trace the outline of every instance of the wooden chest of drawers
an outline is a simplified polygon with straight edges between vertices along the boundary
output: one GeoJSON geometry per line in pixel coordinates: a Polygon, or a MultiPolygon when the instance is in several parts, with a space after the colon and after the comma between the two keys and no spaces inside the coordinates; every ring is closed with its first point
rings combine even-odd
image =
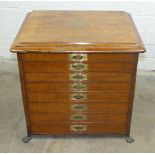
{"type": "Polygon", "coordinates": [[[145,52],[145,49],[136,29],[129,14],[124,12],[82,11],[34,11],[28,14],[10,50],[17,53],[18,59],[23,99],[28,136],[22,140],[27,143],[30,139],[31,135],[42,134],[117,134],[127,136],[127,141],[132,143],[133,139],[129,136],[134,93],[138,56],[140,52],[145,52]]]}

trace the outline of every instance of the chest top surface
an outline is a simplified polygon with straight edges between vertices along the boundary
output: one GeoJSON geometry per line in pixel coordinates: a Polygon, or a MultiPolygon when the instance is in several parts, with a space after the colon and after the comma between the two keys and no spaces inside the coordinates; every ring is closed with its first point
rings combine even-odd
{"type": "Polygon", "coordinates": [[[104,52],[102,53],[117,52],[129,53],[136,52],[145,52],[145,49],[130,15],[128,13],[120,11],[33,11],[28,14],[19,32],[10,49],[12,53],[13,52],[64,52],[76,51],[95,52],[104,52]]]}

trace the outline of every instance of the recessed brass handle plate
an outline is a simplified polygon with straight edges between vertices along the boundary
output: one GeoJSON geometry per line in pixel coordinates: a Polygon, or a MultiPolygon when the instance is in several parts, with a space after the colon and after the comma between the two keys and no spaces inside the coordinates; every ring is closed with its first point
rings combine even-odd
{"type": "Polygon", "coordinates": [[[87,89],[87,85],[84,83],[82,83],[78,82],[80,83],[75,83],[71,84],[71,90],[86,90],[87,89]]]}
{"type": "Polygon", "coordinates": [[[71,131],[79,132],[86,131],[87,131],[87,125],[77,124],[79,125],[71,125],[70,127],[71,131]]]}
{"type": "Polygon", "coordinates": [[[87,98],[87,94],[79,93],[72,93],[74,94],[70,94],[70,99],[73,100],[86,100],[87,98]]]}
{"type": "Polygon", "coordinates": [[[70,80],[75,80],[73,81],[77,80],[75,81],[79,80],[77,81],[83,80],[87,80],[87,74],[81,73],[72,73],[74,74],[70,74],[70,80]]]}
{"type": "Polygon", "coordinates": [[[85,114],[73,114],[70,116],[70,120],[75,121],[83,121],[87,120],[87,115],[85,114]]]}
{"type": "Polygon", "coordinates": [[[80,103],[78,104],[72,104],[71,106],[71,110],[78,111],[83,111],[87,110],[87,106],[84,104],[80,103]]]}
{"type": "Polygon", "coordinates": [[[87,54],[81,54],[75,53],[73,54],[69,54],[69,60],[72,61],[87,61],[87,54]]]}
{"type": "Polygon", "coordinates": [[[70,64],[70,70],[75,71],[82,71],[87,70],[88,66],[87,64],[79,63],[72,63],[74,64],[70,64]]]}

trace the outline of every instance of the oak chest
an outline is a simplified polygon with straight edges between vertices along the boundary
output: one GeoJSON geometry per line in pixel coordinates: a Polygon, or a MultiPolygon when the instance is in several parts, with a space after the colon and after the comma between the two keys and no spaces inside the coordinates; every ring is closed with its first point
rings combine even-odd
{"type": "Polygon", "coordinates": [[[146,51],[131,18],[128,13],[119,11],[110,12],[98,11],[34,11],[28,14],[10,50],[16,53],[18,58],[21,85],[26,121],[28,137],[23,138],[24,143],[30,140],[31,135],[54,134],[111,134],[126,135],[128,143],[134,141],[129,135],[134,94],[138,54],[146,51]]]}

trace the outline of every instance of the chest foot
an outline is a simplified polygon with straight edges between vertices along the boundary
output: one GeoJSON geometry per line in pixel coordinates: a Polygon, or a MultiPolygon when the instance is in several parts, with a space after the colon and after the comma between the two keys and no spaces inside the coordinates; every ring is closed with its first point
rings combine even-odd
{"type": "Polygon", "coordinates": [[[31,139],[31,137],[29,136],[25,136],[27,137],[23,137],[22,140],[23,143],[29,143],[31,139]]]}

